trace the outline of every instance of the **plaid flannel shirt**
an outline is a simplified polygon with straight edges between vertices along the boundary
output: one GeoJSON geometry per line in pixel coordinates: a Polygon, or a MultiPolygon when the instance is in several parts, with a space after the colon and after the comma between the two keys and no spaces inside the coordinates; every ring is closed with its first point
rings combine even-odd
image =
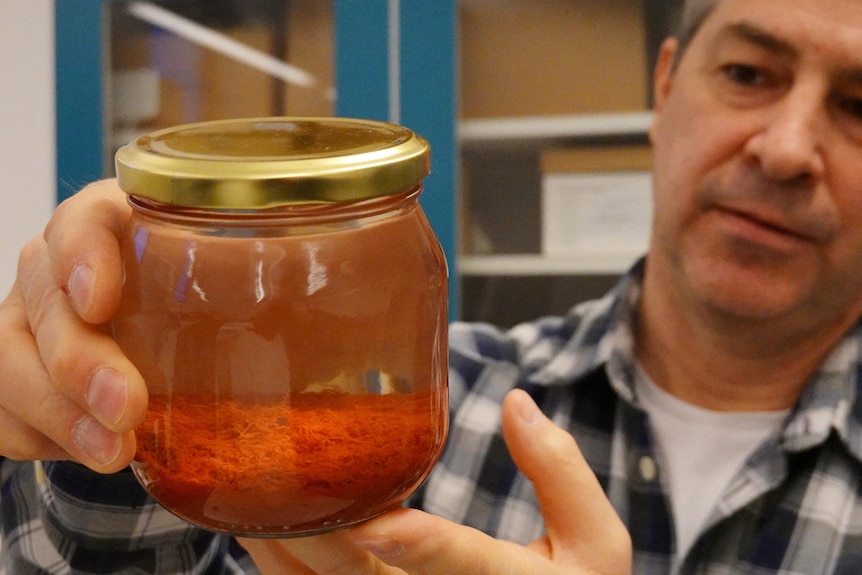
{"type": "MultiPolygon", "coordinates": [[[[449,443],[439,464],[411,503],[430,512],[513,541],[528,542],[545,531],[532,486],[515,467],[507,454],[500,430],[500,405],[505,394],[515,386],[528,390],[549,417],[573,434],[633,537],[635,575],[671,574],[674,552],[673,522],[645,412],[641,410],[634,392],[632,328],[642,269],[640,263],[603,299],[578,306],[565,316],[545,318],[504,331],[482,324],[453,324],[450,333],[450,382],[452,417],[449,443]]],[[[679,574],[840,575],[862,573],[862,427],[862,405],[856,401],[862,370],[862,326],[856,326],[834,350],[814,377],[787,421],[781,438],[763,443],[727,487],[691,551],[677,562],[679,574]]],[[[40,464],[7,462],[1,500],[4,551],[0,552],[0,575],[28,575],[38,573],[258,573],[232,539],[197,529],[173,517],[146,496],[128,472],[102,477],[72,463],[40,464]]]]}

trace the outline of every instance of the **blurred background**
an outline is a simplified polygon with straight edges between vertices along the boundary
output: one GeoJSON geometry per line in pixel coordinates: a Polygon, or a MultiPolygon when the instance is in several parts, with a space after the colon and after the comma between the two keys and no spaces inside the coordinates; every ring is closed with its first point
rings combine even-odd
{"type": "Polygon", "coordinates": [[[362,0],[163,0],[155,2],[108,0],[0,0],[0,121],[0,166],[8,176],[0,225],[0,289],[4,294],[12,284],[18,251],[26,239],[41,232],[54,206],[90,180],[111,175],[114,150],[138,135],[160,127],[208,119],[270,115],[357,116],[403,123],[432,141],[432,171],[421,201],[447,253],[452,281],[452,317],[508,325],[546,313],[562,313],[575,302],[603,293],[644,250],[651,214],[647,131],[651,118],[650,73],[659,41],[670,31],[680,0],[362,0]]]}

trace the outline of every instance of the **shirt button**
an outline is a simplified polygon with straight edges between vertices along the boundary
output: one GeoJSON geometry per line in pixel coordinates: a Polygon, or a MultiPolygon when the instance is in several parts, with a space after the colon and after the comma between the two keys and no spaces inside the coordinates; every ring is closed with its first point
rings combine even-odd
{"type": "Polygon", "coordinates": [[[651,482],[655,480],[658,472],[656,462],[652,457],[646,456],[642,456],[639,460],[638,465],[638,469],[642,479],[647,482],[651,482]]]}

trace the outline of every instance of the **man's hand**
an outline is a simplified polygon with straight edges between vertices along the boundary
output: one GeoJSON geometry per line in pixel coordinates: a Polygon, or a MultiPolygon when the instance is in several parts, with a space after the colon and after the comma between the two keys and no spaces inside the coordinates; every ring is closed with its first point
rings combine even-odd
{"type": "Polygon", "coordinates": [[[557,427],[541,413],[526,393],[518,390],[510,393],[503,404],[503,430],[510,451],[518,466],[534,484],[547,529],[547,535],[525,547],[509,542],[496,540],[480,532],[416,510],[399,509],[348,530],[308,538],[283,540],[245,539],[241,541],[266,575],[517,575],[626,575],[631,573],[631,544],[630,537],[570,435],[557,427]]]}
{"type": "Polygon", "coordinates": [[[140,375],[111,338],[107,324],[118,304],[122,287],[122,270],[118,239],[124,234],[130,212],[123,194],[111,179],[93,184],[59,206],[41,238],[34,238],[21,251],[15,284],[0,307],[0,455],[15,459],[73,459],[99,472],[115,472],[129,464],[135,452],[133,428],[143,419],[147,401],[146,387],[140,375]]]}
{"type": "MultiPolygon", "coordinates": [[[[99,472],[115,472],[126,466],[135,454],[134,428],[142,420],[147,404],[146,387],[141,377],[110,336],[107,323],[117,308],[123,284],[119,244],[128,224],[130,209],[115,182],[108,180],[87,187],[57,209],[42,238],[33,239],[21,252],[16,283],[0,307],[0,455],[14,459],[73,459],[99,472]]],[[[523,392],[515,391],[504,402],[503,427],[508,446],[518,466],[535,485],[547,528],[547,536],[525,547],[492,538],[475,530],[414,510],[397,510],[349,530],[301,539],[244,541],[266,573],[337,575],[454,574],[486,575],[535,574],[626,575],[631,570],[631,544],[627,533],[570,435],[552,424],[523,392]]]]}

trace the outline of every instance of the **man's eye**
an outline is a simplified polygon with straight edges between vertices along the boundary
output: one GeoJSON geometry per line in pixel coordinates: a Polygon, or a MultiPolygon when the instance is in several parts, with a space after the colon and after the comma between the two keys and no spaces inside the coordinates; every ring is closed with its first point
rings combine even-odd
{"type": "Polygon", "coordinates": [[[845,133],[855,141],[857,146],[862,146],[862,98],[852,94],[845,93],[834,97],[832,109],[836,111],[833,118],[837,125],[845,131],[845,133]]]}
{"type": "Polygon", "coordinates": [[[724,74],[733,82],[742,86],[757,86],[764,82],[764,76],[758,68],[753,66],[740,64],[730,64],[723,67],[724,74]]]}
{"type": "Polygon", "coordinates": [[[840,106],[844,111],[858,120],[862,120],[862,98],[857,98],[850,97],[840,100],[840,106]]]}

